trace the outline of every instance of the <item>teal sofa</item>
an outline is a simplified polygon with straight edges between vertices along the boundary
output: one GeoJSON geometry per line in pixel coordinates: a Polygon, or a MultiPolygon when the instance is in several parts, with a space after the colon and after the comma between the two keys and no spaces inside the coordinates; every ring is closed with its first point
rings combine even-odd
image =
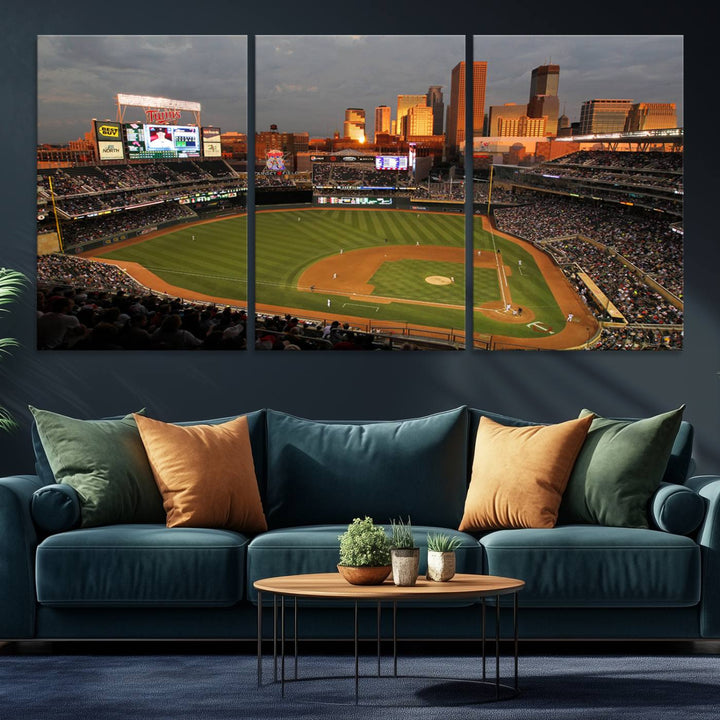
{"type": "MultiPolygon", "coordinates": [[[[254,464],[269,531],[252,536],[224,529],[171,527],[155,523],[124,523],[82,528],[79,496],[71,486],[55,482],[35,426],[36,473],[0,479],[0,639],[247,639],[255,637],[257,614],[254,580],[277,575],[334,571],[338,558],[338,537],[355,517],[369,515],[384,525],[394,518],[411,516],[416,543],[424,549],[428,533],[439,529],[458,538],[457,571],[523,578],[527,585],[520,594],[520,638],[635,638],[696,639],[720,637],[720,476],[692,477],[692,425],[681,422],[662,481],[647,507],[648,529],[590,525],[561,525],[548,529],[504,529],[481,533],[459,532],[479,421],[483,415],[505,425],[522,426],[534,423],[465,407],[401,422],[317,422],[267,409],[247,414],[254,464]]],[[[481,631],[477,604],[455,603],[451,609],[406,602],[398,616],[400,638],[477,638],[481,631]]],[[[323,639],[349,636],[352,626],[350,608],[324,601],[302,607],[299,636],[323,639]]],[[[360,618],[360,634],[374,635],[376,615],[371,607],[360,618]]],[[[511,613],[503,613],[501,632],[510,634],[511,613]]],[[[421,549],[421,574],[425,569],[425,550],[421,549]]],[[[202,421],[214,425],[230,418],[202,421]]],[[[488,613],[490,633],[495,613],[488,613]]]]}

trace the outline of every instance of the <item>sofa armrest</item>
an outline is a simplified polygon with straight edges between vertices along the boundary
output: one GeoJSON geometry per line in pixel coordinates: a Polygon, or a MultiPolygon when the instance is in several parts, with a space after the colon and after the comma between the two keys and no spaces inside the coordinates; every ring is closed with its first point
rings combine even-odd
{"type": "Polygon", "coordinates": [[[697,541],[701,548],[702,564],[702,585],[700,627],[700,637],[720,638],[720,475],[705,475],[689,478],[685,484],[705,499],[707,506],[705,517],[697,533],[697,541]]]}
{"type": "Polygon", "coordinates": [[[32,494],[44,484],[36,475],[23,475],[0,478],[0,640],[30,638],[34,637],[36,601],[34,563],[38,537],[30,512],[32,494]]]}

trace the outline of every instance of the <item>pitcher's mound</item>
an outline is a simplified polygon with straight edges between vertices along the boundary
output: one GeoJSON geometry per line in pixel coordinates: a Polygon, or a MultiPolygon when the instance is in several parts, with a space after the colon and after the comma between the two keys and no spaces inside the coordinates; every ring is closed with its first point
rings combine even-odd
{"type": "Polygon", "coordinates": [[[445,276],[435,275],[425,277],[425,282],[426,282],[432,285],[447,285],[452,283],[452,279],[445,276]]]}

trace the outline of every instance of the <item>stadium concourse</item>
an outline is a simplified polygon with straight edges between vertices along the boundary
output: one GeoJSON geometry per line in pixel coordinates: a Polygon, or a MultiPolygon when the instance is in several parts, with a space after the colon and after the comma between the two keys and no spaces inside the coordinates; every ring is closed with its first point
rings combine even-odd
{"type": "MultiPolygon", "coordinates": [[[[135,282],[119,269],[77,257],[75,253],[166,227],[194,224],[210,216],[244,213],[247,177],[223,160],[185,160],[38,170],[38,239],[60,230],[63,250],[38,257],[38,300],[39,346],[49,349],[126,348],[138,342],[150,347],[245,348],[247,318],[243,308],[167,297],[135,282]],[[165,336],[157,333],[169,317],[165,336]]],[[[588,349],[681,349],[683,341],[683,244],[682,221],[683,183],[681,152],[632,152],[594,150],[577,152],[531,167],[496,167],[490,216],[496,228],[540,248],[555,260],[604,329],[588,349]]],[[[399,349],[419,346],[352,329],[279,313],[255,317],[258,349],[399,349]]],[[[370,167],[344,167],[316,162],[313,167],[316,190],[330,197],[368,195],[367,184],[383,180],[370,167]]],[[[465,196],[464,180],[434,172],[432,178],[414,187],[403,176],[392,190],[375,190],[378,197],[389,194],[411,200],[460,201],[465,196]]],[[[257,176],[256,187],[280,194],[311,186],[307,175],[257,176]]],[[[475,181],[472,194],[478,210],[489,202],[487,181],[475,181]]]]}

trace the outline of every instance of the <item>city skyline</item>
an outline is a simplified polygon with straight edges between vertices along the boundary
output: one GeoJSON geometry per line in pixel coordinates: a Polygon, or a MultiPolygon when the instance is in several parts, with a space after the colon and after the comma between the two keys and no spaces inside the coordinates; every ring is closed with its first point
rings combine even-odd
{"type": "MultiPolygon", "coordinates": [[[[202,124],[218,126],[224,131],[246,132],[246,37],[240,36],[42,36],[38,38],[38,143],[64,144],[87,133],[92,117],[115,120],[117,92],[162,96],[202,103],[202,124]]],[[[331,137],[336,131],[342,135],[345,110],[351,106],[366,110],[368,138],[372,139],[375,107],[388,104],[395,120],[398,94],[426,93],[431,85],[442,86],[446,109],[450,100],[450,72],[464,57],[464,36],[258,36],[256,40],[256,131],[264,131],[275,123],[281,132],[308,132],[311,137],[331,137]]],[[[677,105],[678,126],[683,124],[682,36],[475,36],[474,59],[488,62],[485,112],[492,105],[527,102],[533,68],[550,63],[560,65],[558,101],[572,121],[578,121],[582,102],[596,98],[631,98],[636,102],[671,102],[677,105]]],[[[142,120],[139,107],[129,120],[142,120]]]]}

